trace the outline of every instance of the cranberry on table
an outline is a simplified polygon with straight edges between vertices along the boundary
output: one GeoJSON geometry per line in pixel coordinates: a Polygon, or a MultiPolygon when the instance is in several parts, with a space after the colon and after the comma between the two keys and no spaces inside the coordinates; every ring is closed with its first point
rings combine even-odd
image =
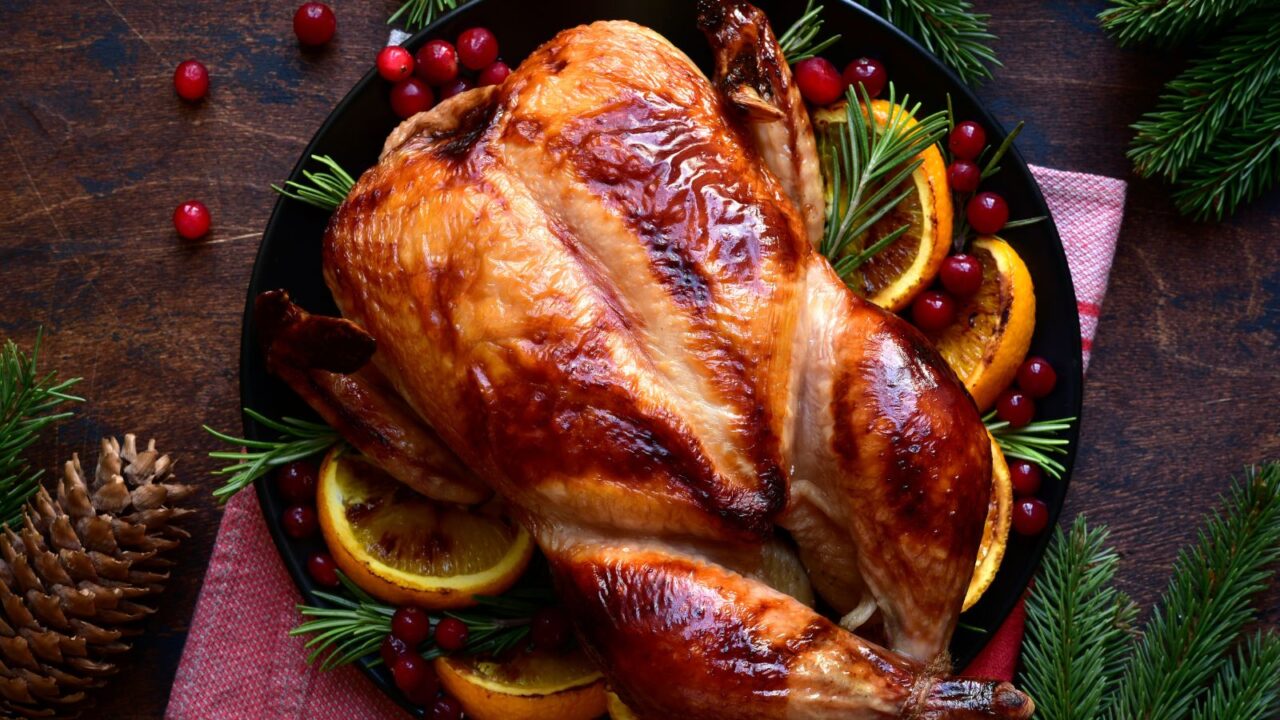
{"type": "Polygon", "coordinates": [[[451,83],[444,86],[440,89],[441,100],[447,99],[473,88],[474,84],[469,79],[460,77],[451,83]]]}
{"type": "Polygon", "coordinates": [[[975,257],[967,254],[958,254],[945,258],[940,270],[940,281],[944,288],[951,294],[961,297],[969,297],[975,294],[980,290],[983,278],[983,272],[981,264],[975,257]]]}
{"type": "Polygon", "coordinates": [[[314,462],[306,460],[298,460],[281,466],[276,472],[277,484],[282,494],[287,501],[294,504],[306,504],[315,502],[316,489],[318,481],[318,470],[314,462]]]}
{"type": "Polygon", "coordinates": [[[1008,422],[1010,426],[1016,428],[1025,426],[1030,423],[1034,416],[1035,410],[1034,401],[1022,391],[1016,390],[1007,390],[999,396],[996,406],[996,414],[999,419],[1008,422]]]}
{"type": "Polygon", "coordinates": [[[388,633],[381,645],[380,650],[380,656],[385,665],[389,668],[393,666],[398,659],[410,651],[409,646],[402,640],[388,633]]]}
{"type": "Polygon", "coordinates": [[[495,35],[487,29],[482,27],[476,27],[465,30],[458,36],[456,45],[458,58],[462,65],[470,70],[477,71],[482,69],[496,61],[499,54],[499,46],[495,35]]]}
{"type": "Polygon", "coordinates": [[[800,61],[794,65],[793,74],[797,87],[805,100],[814,105],[828,105],[839,99],[845,91],[845,82],[833,64],[824,58],[814,57],[800,61]]]}
{"type": "Polygon", "coordinates": [[[960,159],[973,160],[977,158],[986,145],[985,132],[981,126],[972,121],[964,121],[956,125],[951,132],[948,139],[948,147],[953,156],[960,159]]]}
{"type": "Polygon", "coordinates": [[[465,645],[469,635],[469,631],[465,623],[455,618],[445,617],[436,625],[434,639],[436,644],[443,650],[447,652],[454,652],[462,649],[465,645]]]}
{"type": "Polygon", "coordinates": [[[1038,493],[1042,480],[1042,472],[1038,465],[1025,460],[1017,460],[1009,465],[1012,489],[1017,497],[1032,497],[1038,493]]]}
{"type": "Polygon", "coordinates": [[[200,100],[206,96],[209,86],[209,76],[206,66],[196,60],[192,59],[180,63],[176,68],[173,82],[175,90],[180,97],[188,101],[200,100]]]}
{"type": "Polygon", "coordinates": [[[955,160],[948,168],[948,182],[952,190],[961,193],[970,193],[976,190],[981,180],[981,169],[974,163],[967,160],[955,160]]]}
{"type": "Polygon", "coordinates": [[[453,81],[457,78],[459,70],[458,65],[458,54],[453,45],[443,40],[435,39],[428,42],[417,52],[415,71],[416,75],[431,86],[440,86],[453,81]]]}
{"type": "Polygon", "coordinates": [[[458,720],[462,717],[463,709],[461,703],[451,696],[443,695],[437,698],[432,708],[431,715],[432,720],[458,720]]]}
{"type": "Polygon", "coordinates": [[[916,326],[924,330],[933,331],[940,330],[950,325],[954,321],[957,310],[955,300],[947,294],[939,291],[927,291],[917,296],[912,305],[912,317],[916,326]]]}
{"type": "Polygon", "coordinates": [[[295,13],[293,20],[293,27],[295,34],[300,42],[305,45],[316,46],[323,45],[329,42],[335,34],[337,21],[332,9],[323,3],[315,2],[307,2],[300,6],[295,13]]]}
{"type": "Polygon", "coordinates": [[[173,217],[173,223],[180,236],[189,240],[193,240],[201,238],[209,231],[211,223],[211,216],[207,207],[201,202],[197,200],[189,200],[176,207],[173,217]]]}
{"type": "Polygon", "coordinates": [[[1048,361],[1041,357],[1033,356],[1024,361],[1017,371],[1017,385],[1025,392],[1033,398],[1044,398],[1052,392],[1056,384],[1056,372],[1048,361]]]}
{"type": "Polygon", "coordinates": [[[845,83],[850,86],[862,85],[868,97],[875,98],[879,96],[887,83],[887,72],[882,63],[875,59],[863,57],[855,60],[848,64],[841,75],[845,83]]]}
{"type": "Polygon", "coordinates": [[[314,535],[318,528],[318,522],[316,514],[313,508],[306,506],[294,506],[285,510],[282,523],[286,534],[296,539],[302,539],[314,535]]]}
{"type": "Polygon", "coordinates": [[[1047,527],[1049,520],[1049,512],[1046,504],[1041,500],[1034,498],[1027,498],[1015,502],[1012,520],[1012,525],[1014,530],[1022,536],[1034,536],[1040,534],[1047,527]]]}
{"type": "Polygon", "coordinates": [[[477,85],[481,86],[500,85],[510,74],[512,70],[503,62],[497,61],[484,68],[477,76],[477,85]]]}
{"type": "Polygon", "coordinates": [[[430,618],[425,611],[416,607],[401,607],[394,612],[391,622],[391,634],[395,637],[402,640],[411,647],[416,647],[427,639],[431,635],[430,618]]]}
{"type": "Polygon", "coordinates": [[[531,619],[531,633],[530,638],[535,648],[542,650],[556,650],[564,647],[569,638],[570,630],[570,624],[568,618],[561,609],[552,607],[539,610],[531,619]]]}
{"type": "Polygon", "coordinates": [[[425,705],[434,702],[439,689],[439,681],[429,663],[416,653],[410,652],[399,657],[391,667],[392,675],[398,689],[415,705],[425,705]]]}
{"type": "Polygon", "coordinates": [[[378,54],[376,63],[378,71],[381,77],[390,82],[397,82],[410,76],[414,69],[414,58],[412,53],[400,46],[392,45],[383,48],[378,54]]]}
{"type": "Polygon", "coordinates": [[[331,555],[326,552],[320,552],[312,555],[308,560],[307,568],[310,576],[320,585],[331,588],[338,587],[340,583],[335,562],[331,555]]]}
{"type": "Polygon", "coordinates": [[[982,192],[971,198],[966,208],[966,216],[969,223],[977,232],[984,234],[992,234],[1001,230],[1007,222],[1009,217],[1009,209],[1007,203],[1000,195],[990,192],[982,192]]]}
{"type": "Polygon", "coordinates": [[[392,88],[390,101],[393,110],[400,118],[408,118],[418,113],[430,109],[434,103],[434,97],[430,88],[420,80],[414,77],[409,77],[399,82],[392,88]]]}

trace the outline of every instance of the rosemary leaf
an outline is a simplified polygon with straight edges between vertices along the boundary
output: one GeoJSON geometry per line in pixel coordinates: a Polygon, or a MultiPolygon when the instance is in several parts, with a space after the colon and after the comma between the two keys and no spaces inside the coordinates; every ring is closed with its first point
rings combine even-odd
{"type": "Polygon", "coordinates": [[[205,425],[204,429],[216,438],[233,446],[245,448],[244,452],[215,451],[209,453],[209,458],[238,461],[213,472],[217,475],[231,475],[225,483],[212,493],[221,502],[279,466],[325,452],[342,441],[338,433],[327,425],[286,417],[279,421],[268,418],[250,408],[244,408],[243,412],[253,420],[280,434],[276,441],[258,441],[232,436],[205,425]]]}
{"type": "Polygon", "coordinates": [[[818,39],[824,22],[821,16],[824,7],[813,0],[808,0],[804,12],[799,19],[788,28],[777,40],[787,62],[793,64],[817,55],[833,45],[840,39],[841,35],[832,35],[820,40],[818,39]]]}
{"type": "Polygon", "coordinates": [[[311,185],[288,180],[283,187],[272,184],[272,189],[283,196],[301,201],[318,208],[331,211],[337,208],[349,194],[355,183],[355,179],[340,166],[332,157],[325,155],[312,155],[310,159],[329,168],[329,172],[322,171],[318,172],[304,171],[303,175],[311,185]]]}
{"type": "Polygon", "coordinates": [[[389,18],[386,24],[392,24],[403,17],[405,27],[410,30],[418,30],[430,24],[438,17],[454,9],[466,0],[407,0],[389,18]]]}
{"type": "Polygon", "coordinates": [[[1034,422],[1019,428],[1011,427],[1008,422],[997,420],[995,410],[983,416],[984,423],[1005,456],[1029,461],[1038,465],[1053,478],[1060,479],[1066,467],[1052,455],[1067,455],[1068,439],[1056,437],[1057,433],[1069,430],[1077,418],[1071,417],[1034,422]]]}

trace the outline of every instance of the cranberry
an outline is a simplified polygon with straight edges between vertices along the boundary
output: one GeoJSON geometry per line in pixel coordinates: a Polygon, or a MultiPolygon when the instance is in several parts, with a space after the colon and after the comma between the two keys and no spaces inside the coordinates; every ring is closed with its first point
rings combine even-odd
{"type": "Polygon", "coordinates": [[[407,49],[394,45],[390,45],[383,48],[378,54],[376,63],[379,74],[386,80],[390,82],[397,82],[409,76],[414,71],[414,57],[407,49]]]}
{"type": "Polygon", "coordinates": [[[1015,428],[1022,427],[1031,422],[1035,412],[1034,401],[1023,392],[1010,389],[1001,394],[997,401],[996,410],[999,419],[1008,422],[1010,426],[1015,428]]]}
{"type": "Polygon", "coordinates": [[[1048,361],[1041,357],[1034,356],[1025,360],[1017,372],[1017,384],[1026,394],[1036,399],[1045,397],[1053,391],[1057,381],[1056,373],[1048,361]]]}
{"type": "Polygon", "coordinates": [[[388,633],[381,645],[380,650],[380,656],[385,665],[390,669],[400,657],[408,653],[410,649],[404,641],[388,633]]]}
{"type": "Polygon", "coordinates": [[[558,608],[544,608],[535,613],[531,621],[531,640],[535,648],[543,650],[556,650],[562,648],[569,638],[570,626],[568,618],[564,612],[558,608]]]}
{"type": "Polygon", "coordinates": [[[1040,534],[1048,524],[1049,518],[1049,512],[1047,506],[1042,500],[1034,498],[1025,498],[1015,503],[1012,519],[1013,529],[1021,535],[1028,536],[1034,536],[1040,534]]]}
{"type": "Polygon", "coordinates": [[[1007,203],[1000,195],[989,192],[983,192],[974,196],[969,202],[966,209],[966,214],[969,224],[978,232],[984,234],[992,234],[997,232],[1005,226],[1009,216],[1009,209],[1007,203]]]}
{"type": "Polygon", "coordinates": [[[882,63],[874,59],[864,57],[855,60],[848,64],[844,70],[842,76],[845,83],[850,86],[862,85],[868,97],[877,98],[887,83],[887,72],[882,63]]]}
{"type": "Polygon", "coordinates": [[[954,321],[957,311],[956,304],[953,298],[945,293],[937,291],[927,291],[917,296],[912,305],[912,318],[917,327],[929,331],[938,331],[948,326],[954,321]]]}
{"type": "Polygon", "coordinates": [[[845,82],[832,63],[820,56],[803,60],[795,64],[793,73],[796,84],[805,100],[812,104],[822,106],[831,104],[840,98],[845,90],[845,82]]]}
{"type": "Polygon", "coordinates": [[[469,635],[469,631],[465,623],[455,618],[445,617],[436,625],[434,638],[437,645],[446,652],[452,652],[460,650],[464,647],[469,635]]]}
{"type": "Polygon", "coordinates": [[[416,607],[401,607],[394,612],[391,622],[391,632],[393,636],[402,640],[411,647],[416,647],[426,640],[431,634],[430,619],[426,612],[416,607]]]}
{"type": "Polygon", "coordinates": [[[320,585],[331,588],[336,588],[340,584],[335,561],[328,552],[319,552],[312,555],[308,560],[307,568],[310,576],[320,585]]]}
{"type": "Polygon", "coordinates": [[[201,62],[192,59],[183,62],[177,66],[174,76],[174,86],[177,93],[183,100],[196,101],[205,97],[209,87],[209,77],[207,69],[201,62]]]}
{"type": "Polygon", "coordinates": [[[458,36],[456,45],[458,58],[462,65],[471,70],[476,71],[483,69],[497,60],[499,53],[498,41],[493,33],[484,27],[476,27],[465,30],[458,36]]]}
{"type": "Polygon", "coordinates": [[[430,109],[434,103],[434,98],[431,89],[419,79],[410,76],[394,85],[391,91],[391,105],[394,112],[401,118],[408,118],[418,113],[430,109]]]}
{"type": "Polygon", "coordinates": [[[416,653],[406,653],[398,658],[391,667],[393,678],[398,689],[415,705],[426,705],[434,701],[439,689],[439,682],[429,663],[416,653]]]}
{"type": "Polygon", "coordinates": [[[480,86],[485,86],[501,84],[511,74],[511,69],[503,62],[497,61],[484,68],[477,76],[477,84],[480,86]]]}
{"type": "Polygon", "coordinates": [[[473,84],[469,79],[461,77],[440,89],[441,96],[441,100],[447,99],[473,88],[473,84]]]}
{"type": "Polygon", "coordinates": [[[179,235],[188,240],[193,240],[203,237],[210,230],[211,217],[209,210],[203,203],[197,200],[189,200],[176,207],[173,217],[173,223],[179,235]]]}
{"type": "Polygon", "coordinates": [[[958,254],[945,258],[940,270],[940,280],[943,287],[951,294],[960,297],[969,297],[976,294],[980,290],[983,278],[983,270],[980,262],[972,256],[967,254],[958,254]]]}
{"type": "Polygon", "coordinates": [[[1037,494],[1042,480],[1042,471],[1037,465],[1025,460],[1019,460],[1010,464],[1009,468],[1012,487],[1015,494],[1020,497],[1030,497],[1037,494]]]}
{"type": "Polygon", "coordinates": [[[971,121],[964,121],[956,125],[951,132],[948,139],[948,147],[954,157],[965,160],[975,160],[986,145],[985,132],[981,126],[971,121]]]}
{"type": "Polygon", "coordinates": [[[314,46],[324,45],[330,41],[335,34],[337,21],[334,12],[326,5],[319,2],[306,2],[296,10],[293,20],[293,29],[300,42],[305,45],[314,46]]]}
{"type": "Polygon", "coordinates": [[[461,720],[463,709],[461,703],[451,696],[441,695],[435,702],[432,708],[431,716],[432,720],[461,720]]]}
{"type": "Polygon", "coordinates": [[[314,503],[316,498],[316,488],[318,480],[318,469],[314,463],[306,460],[298,460],[282,466],[276,471],[277,483],[283,497],[289,502],[295,504],[305,504],[314,503]]]}
{"type": "Polygon", "coordinates": [[[970,193],[976,190],[981,180],[981,171],[975,163],[967,160],[955,160],[948,168],[947,175],[949,185],[953,191],[963,193],[970,193]]]}
{"type": "Polygon", "coordinates": [[[440,86],[453,81],[458,75],[458,55],[453,45],[446,41],[436,39],[428,42],[417,52],[415,73],[420,78],[432,86],[440,86]]]}
{"type": "Polygon", "coordinates": [[[303,506],[293,506],[286,509],[283,518],[283,527],[287,535],[296,539],[308,538],[318,530],[318,524],[316,513],[311,507],[303,506]]]}

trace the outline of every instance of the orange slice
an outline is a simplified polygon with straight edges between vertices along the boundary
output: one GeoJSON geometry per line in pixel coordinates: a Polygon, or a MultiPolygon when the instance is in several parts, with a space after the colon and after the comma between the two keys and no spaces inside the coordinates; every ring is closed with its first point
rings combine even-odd
{"type": "Polygon", "coordinates": [[[364,591],[388,603],[439,609],[472,606],[474,594],[497,595],[512,585],[526,568],[533,552],[532,539],[524,529],[503,516],[495,503],[474,509],[436,502],[421,496],[353,452],[339,448],[329,452],[322,465],[316,504],[323,536],[339,568],[364,591]]]}
{"type": "Polygon", "coordinates": [[[1011,246],[998,237],[982,237],[972,243],[971,252],[983,266],[983,282],[978,292],[959,306],[955,323],[941,330],[926,333],[962,381],[981,410],[986,411],[1014,378],[1018,368],[1028,352],[1035,324],[1035,295],[1032,280],[1025,264],[1011,246]]]}
{"type": "MultiPolygon", "coordinates": [[[[915,190],[869,230],[862,246],[869,247],[904,224],[909,228],[902,236],[870,258],[845,279],[854,291],[883,308],[895,312],[907,307],[917,294],[927,288],[937,274],[951,247],[953,215],[952,197],[946,179],[946,166],[938,147],[930,146],[918,156],[923,162],[912,175],[915,190]]],[[[820,133],[833,123],[846,123],[846,104],[840,103],[814,112],[814,126],[820,133]]],[[[878,124],[887,124],[891,112],[906,113],[906,108],[884,100],[874,100],[871,106],[878,124]]],[[[907,128],[916,126],[915,119],[907,119],[907,128]]]]}
{"type": "Polygon", "coordinates": [[[521,653],[502,661],[479,657],[444,656],[436,659],[435,666],[444,690],[461,703],[468,717],[478,720],[591,720],[605,714],[607,705],[605,683],[602,674],[579,648],[568,652],[553,653],[540,651],[521,653]]]}
{"type": "Polygon", "coordinates": [[[637,720],[636,716],[622,701],[614,692],[610,691],[607,694],[607,709],[609,717],[613,720],[637,720]]]}
{"type": "Polygon", "coordinates": [[[975,570],[967,589],[962,610],[967,610],[975,605],[992,583],[1001,565],[1005,552],[1011,523],[1013,494],[1009,468],[1003,453],[996,442],[991,437],[992,467],[992,484],[987,516],[981,543],[975,565],[975,570]]]}

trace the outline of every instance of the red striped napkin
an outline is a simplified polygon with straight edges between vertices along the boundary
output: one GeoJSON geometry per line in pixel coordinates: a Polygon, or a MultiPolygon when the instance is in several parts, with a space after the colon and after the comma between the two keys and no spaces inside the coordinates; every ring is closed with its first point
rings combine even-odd
{"type": "MultiPolygon", "coordinates": [[[[286,635],[299,621],[295,606],[301,599],[272,543],[254,493],[245,491],[228,502],[165,715],[172,720],[234,720],[251,717],[261,720],[369,720],[408,716],[355,669],[347,666],[324,674],[306,664],[303,640],[286,635]]],[[[1123,214],[1125,187],[1123,180],[1032,166],[1063,240],[1077,294],[1086,368],[1123,214]]],[[[1020,605],[965,673],[1010,679],[1017,661],[1025,615],[1020,605]]]]}

